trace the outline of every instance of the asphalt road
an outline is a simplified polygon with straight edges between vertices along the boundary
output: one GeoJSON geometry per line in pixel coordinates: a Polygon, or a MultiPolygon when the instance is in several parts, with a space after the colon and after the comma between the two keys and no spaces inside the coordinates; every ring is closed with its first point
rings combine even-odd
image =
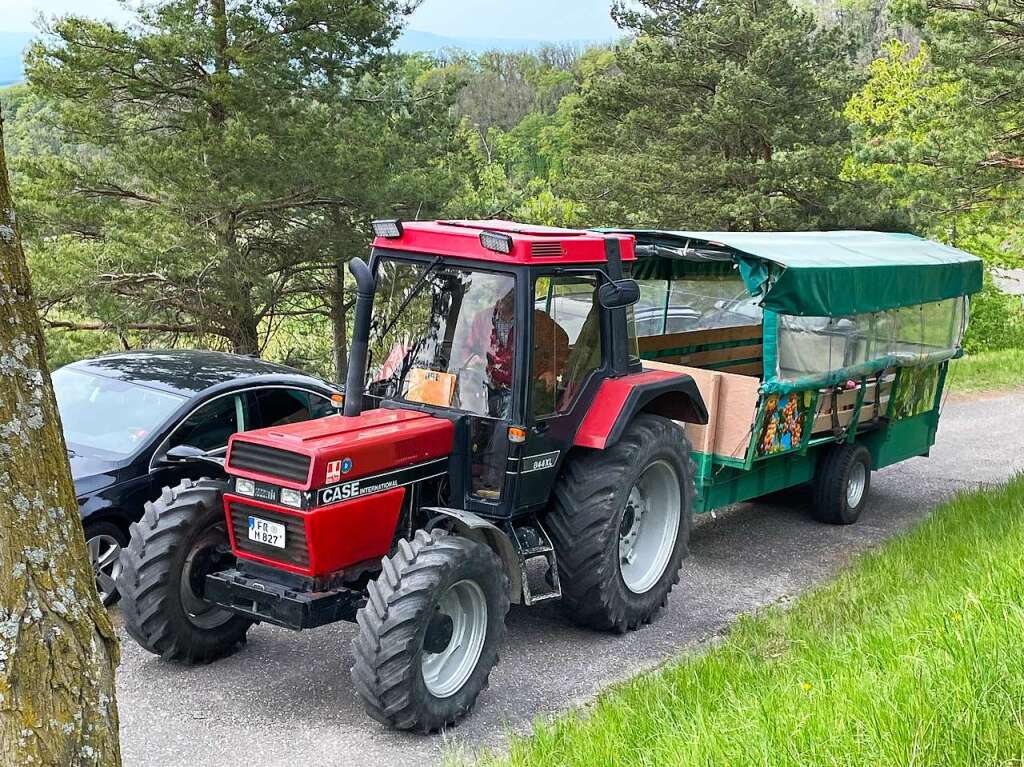
{"type": "Polygon", "coordinates": [[[188,668],[164,663],[142,651],[124,632],[118,690],[125,767],[231,767],[235,766],[342,767],[361,765],[426,765],[439,763],[446,749],[471,751],[481,747],[500,748],[508,731],[525,731],[534,717],[550,715],[588,700],[606,685],[656,665],[682,650],[694,650],[722,631],[737,615],[788,597],[829,576],[850,557],[913,525],[953,492],[999,483],[1024,467],[1024,392],[948,404],[931,458],[916,458],[874,475],[869,506],[858,525],[835,528],[814,523],[796,496],[771,504],[743,504],[699,519],[692,536],[691,553],[665,613],[646,629],[623,636],[597,634],[575,628],[563,618],[556,605],[512,609],[502,659],[471,717],[445,735],[426,737],[392,733],[365,716],[349,680],[351,625],[342,624],[299,634],[263,625],[251,629],[247,646],[236,655],[206,667],[188,668]]]}

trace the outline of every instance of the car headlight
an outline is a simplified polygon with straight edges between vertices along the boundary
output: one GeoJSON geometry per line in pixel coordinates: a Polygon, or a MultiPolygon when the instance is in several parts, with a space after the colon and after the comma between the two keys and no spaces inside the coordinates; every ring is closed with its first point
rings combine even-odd
{"type": "Polygon", "coordinates": [[[240,478],[236,478],[235,483],[235,491],[239,494],[249,496],[254,496],[255,492],[255,483],[253,480],[240,478]]]}
{"type": "Polygon", "coordinates": [[[301,492],[287,488],[282,488],[280,492],[280,501],[282,504],[297,508],[300,508],[302,504],[302,496],[301,492]]]}

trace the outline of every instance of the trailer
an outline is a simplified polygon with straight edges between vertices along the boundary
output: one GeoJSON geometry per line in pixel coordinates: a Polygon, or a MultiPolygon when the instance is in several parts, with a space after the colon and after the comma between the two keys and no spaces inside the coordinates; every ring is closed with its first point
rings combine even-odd
{"type": "Polygon", "coordinates": [[[907,234],[864,232],[720,233],[635,230],[637,258],[630,273],[640,284],[642,298],[636,307],[639,352],[645,368],[690,374],[708,407],[709,424],[687,426],[695,463],[695,513],[704,512],[805,483],[813,483],[813,512],[820,521],[848,524],[857,520],[866,503],[871,471],[929,452],[937,431],[949,360],[961,355],[970,295],[982,287],[982,260],[957,249],[907,234]]]}
{"type": "MultiPolygon", "coordinates": [[[[853,523],[864,508],[872,470],[928,451],[934,439],[948,360],[959,353],[969,294],[981,287],[981,263],[967,254],[907,235],[851,233],[761,235],[569,230],[494,221],[377,222],[369,263],[352,260],[357,298],[343,414],[232,435],[224,464],[227,480],[206,479],[166,489],[132,528],[118,581],[126,630],[141,646],[167,660],[200,665],[236,651],[255,622],[304,631],[341,620],[358,623],[351,652],[351,681],[371,717],[394,728],[430,732],[453,724],[471,710],[497,661],[508,607],[558,600],[572,620],[589,628],[622,633],[652,622],[679,581],[693,514],[809,481],[815,488],[815,514],[825,522],[853,523]]],[[[183,460],[199,460],[196,451],[181,451],[183,460]]]]}

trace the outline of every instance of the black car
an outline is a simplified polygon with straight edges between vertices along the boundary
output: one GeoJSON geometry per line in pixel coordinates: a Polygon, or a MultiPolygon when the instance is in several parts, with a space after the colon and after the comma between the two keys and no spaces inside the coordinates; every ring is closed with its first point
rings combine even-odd
{"type": "Polygon", "coordinates": [[[156,498],[164,486],[175,486],[183,479],[219,475],[229,436],[235,432],[321,417],[336,412],[330,399],[338,390],[328,383],[284,366],[244,356],[204,351],[149,351],[112,354],[70,364],[55,371],[52,377],[85,532],[99,590],[105,604],[115,601],[120,549],[127,543],[129,524],[141,517],[145,502],[156,498]]]}

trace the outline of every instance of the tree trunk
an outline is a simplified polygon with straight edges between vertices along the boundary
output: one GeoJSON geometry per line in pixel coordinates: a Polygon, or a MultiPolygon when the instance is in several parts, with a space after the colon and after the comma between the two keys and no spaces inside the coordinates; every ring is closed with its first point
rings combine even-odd
{"type": "MultiPolygon", "coordinates": [[[[257,320],[252,301],[252,285],[245,276],[245,267],[238,247],[235,215],[225,211],[217,216],[216,232],[217,244],[221,252],[221,291],[227,304],[225,313],[226,335],[235,353],[257,355],[261,352],[257,320]]],[[[232,61],[229,55],[228,26],[225,0],[211,0],[209,7],[214,43],[214,78],[224,89],[230,86],[232,61]]],[[[222,134],[228,115],[225,105],[217,99],[210,105],[210,118],[215,130],[222,134]]]]}
{"type": "Polygon", "coordinates": [[[10,197],[0,121],[0,395],[0,673],[0,762],[13,765],[120,765],[114,678],[118,655],[117,640],[107,614],[99,602],[89,562],[44,351],[42,335],[10,197]]]}

